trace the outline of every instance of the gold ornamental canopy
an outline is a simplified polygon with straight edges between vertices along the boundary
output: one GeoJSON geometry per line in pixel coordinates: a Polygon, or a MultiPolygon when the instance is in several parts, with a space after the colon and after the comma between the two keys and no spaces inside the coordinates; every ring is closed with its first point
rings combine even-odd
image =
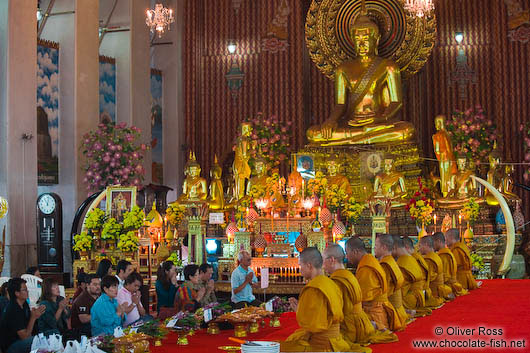
{"type": "Polygon", "coordinates": [[[420,70],[428,59],[434,45],[436,37],[436,19],[434,13],[427,16],[419,17],[407,12],[403,6],[403,0],[313,0],[308,11],[305,28],[307,46],[312,59],[320,71],[332,80],[336,68],[345,61],[356,57],[353,40],[350,35],[349,29],[361,13],[363,3],[364,1],[368,17],[378,25],[381,35],[378,47],[379,56],[391,59],[399,65],[401,72],[405,77],[411,76],[420,70]]]}

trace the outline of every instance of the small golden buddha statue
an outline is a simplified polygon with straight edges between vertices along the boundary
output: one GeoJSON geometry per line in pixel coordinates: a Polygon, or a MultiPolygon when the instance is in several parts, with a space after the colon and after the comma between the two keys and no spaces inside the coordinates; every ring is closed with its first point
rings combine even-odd
{"type": "Polygon", "coordinates": [[[252,148],[253,150],[252,142],[250,135],[252,131],[252,127],[250,123],[243,122],[240,126],[240,130],[241,136],[237,140],[235,148],[235,155],[233,164],[234,184],[234,198],[231,202],[239,200],[245,196],[245,188],[247,179],[249,179],[251,175],[251,169],[248,163],[252,148]]]}
{"type": "Polygon", "coordinates": [[[521,200],[519,196],[513,192],[514,181],[513,174],[514,170],[514,166],[512,165],[506,165],[505,167],[505,171],[504,175],[502,179],[502,183],[501,192],[506,199],[510,201],[514,200],[515,201],[519,201],[521,200]]]}
{"type": "Polygon", "coordinates": [[[363,8],[360,14],[350,29],[350,36],[355,42],[356,57],[340,65],[335,72],[335,94],[336,106],[326,121],[321,125],[313,126],[308,129],[307,138],[311,144],[323,146],[357,144],[368,144],[410,141],[415,137],[415,130],[412,124],[403,121],[393,122],[392,119],[402,106],[402,93],[400,69],[398,65],[391,60],[378,56],[377,48],[381,35],[377,24],[368,17],[363,1],[363,8]]]}
{"type": "Polygon", "coordinates": [[[328,182],[328,186],[337,185],[348,195],[352,195],[352,190],[349,181],[346,176],[340,174],[340,169],[341,165],[339,161],[334,157],[330,157],[327,161],[327,174],[326,178],[328,182]]]}
{"type": "MultiPolygon", "coordinates": [[[[503,176],[499,166],[501,159],[501,153],[497,148],[497,144],[495,141],[494,147],[492,151],[489,156],[489,170],[487,174],[487,181],[497,189],[502,192],[503,176]]],[[[487,204],[491,206],[497,206],[498,202],[494,195],[492,194],[486,189],[484,194],[487,204]]]]}
{"type": "Polygon", "coordinates": [[[223,186],[221,178],[222,176],[222,168],[218,163],[218,159],[216,153],[214,156],[214,163],[210,171],[210,177],[211,179],[209,187],[209,195],[208,202],[210,210],[223,210],[225,207],[225,203],[223,186]]]}
{"type": "Polygon", "coordinates": [[[457,168],[451,142],[449,135],[445,129],[445,116],[439,114],[435,119],[435,125],[437,132],[432,136],[434,152],[439,163],[440,183],[440,189],[443,197],[447,197],[450,189],[451,180],[451,176],[457,173],[457,168]]]}
{"type": "Polygon", "coordinates": [[[260,155],[255,159],[254,167],[256,174],[251,177],[247,185],[246,195],[250,195],[253,185],[262,188],[266,192],[267,188],[268,170],[268,165],[266,160],[260,155]]]}
{"type": "Polygon", "coordinates": [[[207,197],[207,184],[206,180],[200,176],[201,168],[199,164],[196,160],[195,153],[190,151],[189,159],[185,166],[185,175],[186,177],[183,184],[183,194],[178,198],[179,202],[194,201],[205,201],[207,197]]]}
{"type": "Polygon", "coordinates": [[[375,195],[380,191],[383,196],[391,199],[392,203],[392,207],[398,207],[403,206],[407,203],[405,199],[407,193],[404,176],[401,172],[396,171],[394,168],[393,159],[388,158],[384,160],[384,170],[375,177],[373,190],[375,195]]]}

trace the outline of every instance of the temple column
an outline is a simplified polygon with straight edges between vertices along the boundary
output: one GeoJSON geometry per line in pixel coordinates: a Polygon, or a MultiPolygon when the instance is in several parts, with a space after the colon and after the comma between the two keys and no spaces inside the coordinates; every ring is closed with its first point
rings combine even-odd
{"type": "Polygon", "coordinates": [[[36,77],[36,47],[37,43],[36,18],[37,0],[9,0],[0,2],[0,195],[9,201],[9,214],[0,221],[0,235],[5,225],[7,242],[3,275],[8,276],[17,276],[23,273],[28,266],[36,265],[36,228],[37,168],[36,77]]]}
{"type": "MultiPolygon", "coordinates": [[[[130,69],[130,105],[131,119],[129,123],[141,129],[141,142],[149,146],[151,141],[151,104],[150,81],[150,32],[145,22],[146,16],[146,10],[150,8],[150,0],[130,0],[130,69]]],[[[144,185],[150,183],[152,179],[152,165],[151,150],[144,153],[143,165],[145,173],[144,185]]]]}
{"type": "Polygon", "coordinates": [[[87,197],[86,186],[83,182],[85,174],[82,167],[86,160],[80,149],[84,134],[97,128],[99,121],[99,10],[99,0],[75,0],[74,31],[75,35],[74,46],[74,110],[75,122],[74,126],[75,136],[75,152],[78,156],[75,160],[75,174],[76,205],[80,205],[87,197]]]}

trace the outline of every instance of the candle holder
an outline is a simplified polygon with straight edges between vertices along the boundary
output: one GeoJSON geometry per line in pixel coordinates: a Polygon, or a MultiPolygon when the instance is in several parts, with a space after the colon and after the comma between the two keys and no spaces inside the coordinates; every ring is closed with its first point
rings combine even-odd
{"type": "Polygon", "coordinates": [[[251,333],[255,333],[259,332],[259,324],[257,322],[253,322],[250,324],[249,331],[251,333]]]}
{"type": "Polygon", "coordinates": [[[242,337],[246,337],[247,335],[247,325],[245,324],[236,324],[235,327],[234,332],[234,336],[239,338],[242,337]]]}
{"type": "Polygon", "coordinates": [[[218,324],[214,322],[209,322],[211,323],[208,323],[207,333],[211,335],[215,335],[220,333],[220,330],[218,324]]]}

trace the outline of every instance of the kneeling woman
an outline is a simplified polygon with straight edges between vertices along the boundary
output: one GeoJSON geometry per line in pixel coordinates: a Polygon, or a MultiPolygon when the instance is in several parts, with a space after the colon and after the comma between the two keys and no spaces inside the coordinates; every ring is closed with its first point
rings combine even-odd
{"type": "Polygon", "coordinates": [[[69,329],[68,324],[68,320],[70,313],[67,307],[67,302],[64,297],[60,296],[60,292],[58,282],[51,278],[45,278],[42,283],[42,294],[39,303],[46,307],[45,313],[38,319],[38,332],[46,335],[55,333],[60,334],[64,334],[69,329]]]}
{"type": "Polygon", "coordinates": [[[184,273],[185,281],[178,289],[176,299],[176,307],[177,311],[188,311],[192,312],[201,307],[200,302],[205,294],[205,288],[200,286],[199,266],[193,264],[187,265],[184,269],[184,273]]]}

